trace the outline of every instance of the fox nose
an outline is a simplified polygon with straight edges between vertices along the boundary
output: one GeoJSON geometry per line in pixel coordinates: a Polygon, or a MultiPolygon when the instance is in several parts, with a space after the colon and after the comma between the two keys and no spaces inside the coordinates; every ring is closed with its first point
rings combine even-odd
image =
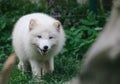
{"type": "Polygon", "coordinates": [[[48,46],[44,46],[44,49],[47,50],[48,48],[48,46]]]}

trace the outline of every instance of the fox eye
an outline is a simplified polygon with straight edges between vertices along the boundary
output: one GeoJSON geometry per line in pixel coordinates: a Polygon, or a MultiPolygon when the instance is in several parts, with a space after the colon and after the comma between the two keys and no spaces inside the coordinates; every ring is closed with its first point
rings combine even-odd
{"type": "Polygon", "coordinates": [[[37,36],[38,38],[42,38],[42,36],[40,35],[37,36]]]}
{"type": "Polygon", "coordinates": [[[52,36],[48,38],[50,39],[54,38],[52,37],[52,36]]]}

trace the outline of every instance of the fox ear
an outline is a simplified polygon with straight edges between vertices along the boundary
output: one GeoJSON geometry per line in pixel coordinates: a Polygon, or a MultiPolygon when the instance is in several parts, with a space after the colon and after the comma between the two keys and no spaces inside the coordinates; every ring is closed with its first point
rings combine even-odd
{"type": "Polygon", "coordinates": [[[54,26],[55,25],[58,32],[60,32],[60,28],[61,24],[59,21],[55,21],[57,22],[54,22],[54,26]]]}
{"type": "Polygon", "coordinates": [[[35,19],[31,19],[29,25],[29,30],[31,31],[36,24],[37,24],[35,19]]]}

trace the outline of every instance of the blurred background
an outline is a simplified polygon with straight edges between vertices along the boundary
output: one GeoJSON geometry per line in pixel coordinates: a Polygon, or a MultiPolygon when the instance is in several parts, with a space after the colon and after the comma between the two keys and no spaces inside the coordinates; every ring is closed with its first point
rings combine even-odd
{"type": "MultiPolygon", "coordinates": [[[[9,55],[9,54],[13,52],[13,50],[11,42],[11,35],[15,22],[22,16],[26,14],[37,12],[42,12],[46,13],[59,20],[60,20],[64,28],[66,35],[67,40],[64,48],[59,55],[55,57],[55,71],[51,74],[45,76],[42,78],[46,81],[45,82],[41,84],[63,84],[64,82],[69,80],[77,74],[79,67],[82,62],[81,60],[84,56],[85,53],[90,46],[94,41],[95,39],[99,34],[98,34],[104,27],[105,22],[109,19],[109,16],[111,8],[112,0],[87,0],[89,1],[83,0],[34,0],[0,0],[0,68],[2,68],[2,65],[9,55]]],[[[17,69],[17,65],[18,61],[17,62],[9,80],[9,84],[37,84],[32,78],[31,74],[29,71],[24,75],[17,69]]]]}

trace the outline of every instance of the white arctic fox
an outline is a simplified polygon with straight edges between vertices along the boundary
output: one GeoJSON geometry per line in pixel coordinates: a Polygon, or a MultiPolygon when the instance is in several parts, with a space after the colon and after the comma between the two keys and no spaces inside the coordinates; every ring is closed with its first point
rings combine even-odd
{"type": "Polygon", "coordinates": [[[54,56],[58,54],[61,50],[63,47],[65,43],[65,36],[63,28],[60,22],[57,20],[43,13],[32,13],[34,14],[29,14],[24,16],[19,19],[15,25],[12,36],[12,41],[14,49],[14,50],[16,54],[19,59],[19,61],[18,68],[24,72],[26,69],[27,62],[28,63],[30,64],[33,75],[41,76],[41,74],[43,74],[51,72],[54,70],[54,56]]]}

